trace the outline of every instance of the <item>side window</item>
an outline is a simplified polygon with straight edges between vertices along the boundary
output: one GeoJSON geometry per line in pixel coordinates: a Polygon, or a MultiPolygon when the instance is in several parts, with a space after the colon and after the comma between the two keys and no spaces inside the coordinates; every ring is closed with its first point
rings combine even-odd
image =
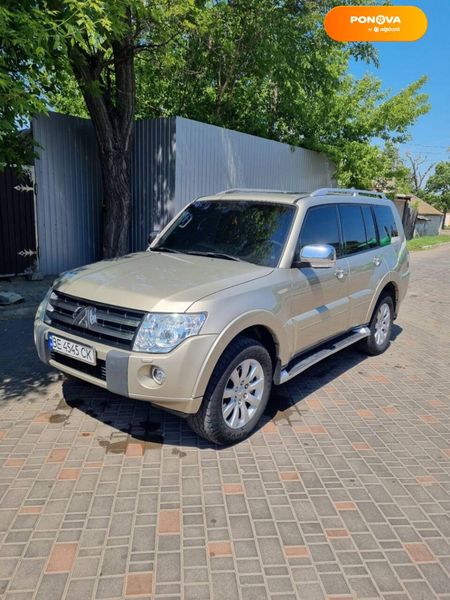
{"type": "Polygon", "coordinates": [[[344,246],[344,254],[348,255],[368,249],[368,245],[366,237],[366,232],[361,208],[359,205],[349,204],[342,204],[339,207],[344,246]]]}
{"type": "Polygon", "coordinates": [[[371,207],[368,205],[362,205],[362,209],[365,226],[366,230],[367,242],[369,248],[377,247],[378,243],[376,229],[373,215],[371,207]]]}
{"type": "Polygon", "coordinates": [[[324,205],[310,208],[307,213],[301,229],[298,246],[298,251],[304,246],[314,244],[329,244],[335,248],[338,257],[340,253],[340,244],[336,205],[324,205]]]}
{"type": "Polygon", "coordinates": [[[385,246],[391,243],[392,238],[396,237],[399,235],[393,212],[391,208],[387,206],[379,206],[375,205],[374,209],[380,240],[380,246],[385,246]]]}

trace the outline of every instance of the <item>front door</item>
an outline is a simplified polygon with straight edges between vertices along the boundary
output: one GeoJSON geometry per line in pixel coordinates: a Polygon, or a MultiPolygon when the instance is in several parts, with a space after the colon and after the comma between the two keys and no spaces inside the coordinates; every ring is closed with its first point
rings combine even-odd
{"type": "Polygon", "coordinates": [[[349,327],[349,267],[347,259],[340,256],[341,248],[338,221],[337,206],[333,204],[328,204],[310,208],[305,216],[298,242],[298,252],[304,245],[315,244],[328,244],[335,247],[337,255],[336,266],[329,268],[321,268],[303,267],[291,269],[293,293],[291,299],[291,316],[295,334],[295,347],[294,354],[298,353],[346,331],[349,327]]]}

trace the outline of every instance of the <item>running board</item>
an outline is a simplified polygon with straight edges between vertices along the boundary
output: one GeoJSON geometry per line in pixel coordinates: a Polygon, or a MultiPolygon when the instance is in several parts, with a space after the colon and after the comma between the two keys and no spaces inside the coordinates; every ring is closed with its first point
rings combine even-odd
{"type": "Polygon", "coordinates": [[[346,337],[341,337],[337,340],[331,341],[327,344],[322,344],[318,350],[314,351],[303,358],[301,356],[292,362],[292,366],[281,370],[279,384],[282,384],[301,373],[310,367],[324,359],[345,348],[370,335],[370,329],[365,326],[352,330],[346,337]]]}

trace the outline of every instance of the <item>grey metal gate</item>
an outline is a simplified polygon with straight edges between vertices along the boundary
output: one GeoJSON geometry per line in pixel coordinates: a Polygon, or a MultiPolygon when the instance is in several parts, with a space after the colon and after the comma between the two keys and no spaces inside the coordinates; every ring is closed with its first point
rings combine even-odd
{"type": "Polygon", "coordinates": [[[32,168],[20,174],[13,169],[8,168],[0,172],[0,276],[23,274],[26,270],[35,266],[37,259],[36,219],[34,185],[32,168]]]}

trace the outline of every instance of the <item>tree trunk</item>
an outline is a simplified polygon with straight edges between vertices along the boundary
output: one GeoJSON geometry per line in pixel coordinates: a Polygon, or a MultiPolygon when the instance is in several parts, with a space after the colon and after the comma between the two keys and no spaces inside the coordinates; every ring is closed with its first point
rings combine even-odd
{"type": "Polygon", "coordinates": [[[102,250],[104,258],[111,258],[126,254],[129,250],[129,231],[131,216],[131,198],[129,168],[129,162],[119,147],[118,151],[106,152],[100,151],[100,160],[103,188],[103,239],[102,250]]]}
{"type": "MultiPolygon", "coordinates": [[[[69,57],[74,74],[78,82],[94,127],[97,140],[103,188],[103,258],[112,258],[126,254],[129,250],[129,230],[131,218],[131,192],[129,167],[134,125],[135,99],[134,40],[130,33],[119,40],[111,40],[112,59],[111,66],[102,54],[88,55],[82,48],[74,47],[69,49],[69,57]],[[114,72],[114,78],[108,76],[110,65],[114,72]]],[[[131,32],[131,13],[127,12],[127,19],[131,32]]]]}

